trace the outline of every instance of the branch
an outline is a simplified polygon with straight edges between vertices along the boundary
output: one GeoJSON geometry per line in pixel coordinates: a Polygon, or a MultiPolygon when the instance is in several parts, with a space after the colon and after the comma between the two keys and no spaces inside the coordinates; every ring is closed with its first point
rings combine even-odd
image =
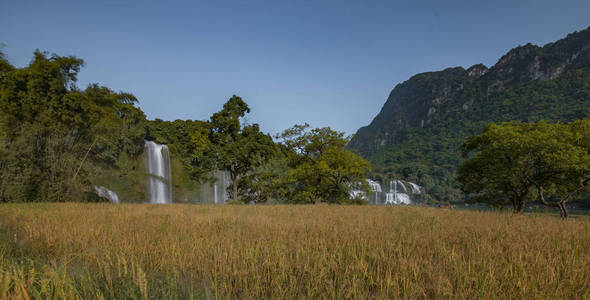
{"type": "Polygon", "coordinates": [[[560,207],[558,202],[550,202],[546,201],[544,195],[542,186],[538,186],[535,182],[535,185],[537,185],[539,198],[544,205],[554,207],[560,207]]]}
{"type": "Polygon", "coordinates": [[[75,180],[83,164],[92,148],[95,144],[97,142],[97,138],[96,137],[85,154],[80,164],[73,177],[72,178],[71,182],[73,183],[75,180]]]}
{"type": "Polygon", "coordinates": [[[582,182],[582,187],[579,188],[569,193],[563,198],[560,201],[560,203],[564,203],[569,200],[572,196],[580,192],[589,187],[587,184],[590,182],[590,178],[588,178],[582,182]]]}

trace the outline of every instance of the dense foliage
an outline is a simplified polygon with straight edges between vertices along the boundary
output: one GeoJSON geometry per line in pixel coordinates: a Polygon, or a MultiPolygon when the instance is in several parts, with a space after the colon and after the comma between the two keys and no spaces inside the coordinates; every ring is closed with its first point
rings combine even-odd
{"type": "Polygon", "coordinates": [[[284,131],[280,136],[282,143],[287,149],[291,150],[288,157],[289,164],[291,168],[286,175],[286,181],[293,187],[288,198],[297,203],[315,203],[319,202],[338,203],[347,203],[351,201],[349,192],[352,186],[368,193],[368,186],[365,179],[366,173],[369,169],[369,163],[349,150],[343,149],[349,140],[344,134],[332,130],[328,127],[324,128],[317,128],[307,131],[308,125],[304,125],[297,125],[284,131]]]}
{"type": "Polygon", "coordinates": [[[374,177],[395,177],[416,182],[425,187],[429,195],[439,201],[462,202],[464,198],[455,179],[461,159],[460,145],[470,136],[481,133],[487,124],[511,121],[534,122],[542,120],[565,123],[590,117],[590,29],[571,34],[562,40],[540,47],[527,45],[513,49],[489,69],[482,65],[476,65],[466,70],[462,68],[452,68],[437,72],[421,73],[395,87],[379,114],[369,126],[359,129],[349,146],[372,162],[374,177]]]}
{"type": "Polygon", "coordinates": [[[488,125],[483,133],[469,138],[462,146],[463,156],[469,158],[460,165],[458,179],[464,192],[468,194],[470,201],[487,203],[496,206],[512,205],[515,212],[522,212],[526,203],[535,200],[538,194],[543,204],[560,208],[563,217],[567,217],[566,201],[578,196],[587,189],[590,178],[590,120],[581,120],[569,124],[527,123],[514,122],[488,125]]]}
{"type": "Polygon", "coordinates": [[[280,142],[276,144],[270,136],[260,132],[258,124],[242,124],[241,119],[249,110],[247,105],[239,96],[232,96],[225,104],[222,110],[213,114],[210,119],[191,126],[182,121],[167,122],[158,121],[149,125],[150,133],[158,141],[166,141],[187,169],[194,172],[193,179],[206,182],[214,170],[228,171],[232,184],[231,189],[228,193],[233,202],[256,203],[356,203],[367,203],[361,199],[350,199],[350,189],[355,188],[367,190],[365,177],[370,168],[368,162],[344,147],[350,140],[342,134],[329,128],[317,128],[308,130],[308,125],[296,125],[277,137],[280,142]],[[172,139],[158,138],[162,135],[175,136],[187,136],[183,139],[172,139]]]}
{"type": "Polygon", "coordinates": [[[25,68],[14,68],[5,60],[0,60],[0,202],[57,201],[69,201],[89,198],[93,191],[91,181],[99,179],[111,170],[116,169],[120,177],[134,171],[132,161],[142,153],[141,143],[145,135],[143,127],[145,120],[143,112],[133,105],[137,102],[133,95],[113,92],[107,88],[93,84],[80,91],[75,85],[78,72],[83,64],[82,60],[72,57],[49,56],[45,53],[35,52],[32,62],[25,68]]]}
{"type": "Polygon", "coordinates": [[[173,187],[176,202],[186,202],[219,171],[227,171],[232,182],[231,197],[233,201],[262,203],[270,201],[315,203],[320,202],[342,203],[347,201],[351,187],[363,183],[368,166],[364,160],[344,148],[348,140],[343,135],[328,128],[312,130],[312,134],[300,134],[298,144],[308,143],[308,152],[299,152],[290,144],[279,145],[267,134],[261,133],[258,124],[244,124],[241,120],[250,110],[245,101],[234,95],[208,121],[177,120],[172,122],[159,120],[147,121],[142,111],[136,106],[137,100],[132,94],[114,92],[107,88],[92,83],[83,91],[76,86],[77,75],[84,62],[80,59],[35,52],[32,62],[24,68],[15,68],[0,54],[0,202],[71,201],[99,200],[93,188],[99,184],[114,188],[127,199],[142,202],[147,178],[142,159],[145,139],[167,144],[172,153],[173,187]]]}
{"type": "Polygon", "coordinates": [[[204,136],[197,134],[198,139],[193,141],[198,142],[198,148],[205,150],[198,153],[201,154],[199,163],[208,162],[214,169],[225,171],[229,173],[232,184],[232,201],[238,202],[238,181],[254,168],[262,163],[272,156],[275,149],[274,142],[270,136],[261,132],[258,124],[246,125],[241,124],[240,118],[244,117],[246,113],[250,112],[248,105],[239,97],[234,95],[225,103],[222,110],[212,115],[209,122],[209,128],[208,135],[204,136]]]}

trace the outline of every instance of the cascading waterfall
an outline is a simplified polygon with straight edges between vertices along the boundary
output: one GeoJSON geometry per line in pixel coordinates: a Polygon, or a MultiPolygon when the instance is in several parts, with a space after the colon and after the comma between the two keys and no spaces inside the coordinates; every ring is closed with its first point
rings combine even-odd
{"type": "MultiPolygon", "coordinates": [[[[397,204],[395,205],[404,204],[408,205],[412,203],[409,196],[408,191],[403,181],[399,180],[392,180],[390,183],[390,190],[386,195],[385,204],[397,204]]],[[[415,187],[412,184],[412,193],[414,194],[415,187]]],[[[415,185],[418,189],[419,192],[419,186],[415,185]]]]}
{"type": "Polygon", "coordinates": [[[213,184],[214,194],[214,204],[223,204],[227,202],[228,198],[227,189],[231,183],[231,181],[229,177],[229,173],[224,171],[217,171],[214,173],[215,181],[211,184],[213,184]]]}
{"type": "Polygon", "coordinates": [[[412,200],[416,201],[415,195],[421,195],[422,193],[421,187],[415,183],[401,180],[390,180],[388,189],[383,188],[379,182],[370,179],[366,179],[372,193],[368,195],[363,191],[357,188],[359,186],[353,186],[349,194],[351,198],[361,198],[366,200],[371,204],[381,205],[385,204],[396,205],[409,205],[413,203],[412,200]]]}
{"type": "Polygon", "coordinates": [[[160,204],[172,203],[172,185],[170,161],[170,156],[168,148],[166,145],[162,145],[151,141],[145,141],[146,161],[148,177],[148,199],[149,203],[160,204]]]}
{"type": "Polygon", "coordinates": [[[382,190],[381,186],[378,182],[368,179],[367,180],[367,181],[372,192],[373,192],[373,196],[369,201],[369,203],[374,204],[379,204],[381,196],[382,190]]]}
{"type": "Polygon", "coordinates": [[[415,194],[421,194],[421,191],[420,186],[412,182],[408,182],[410,185],[412,189],[412,193],[415,194]]]}
{"type": "Polygon", "coordinates": [[[228,201],[230,196],[227,192],[228,187],[231,185],[230,174],[226,171],[215,170],[210,174],[210,178],[206,181],[201,182],[199,189],[199,193],[197,202],[205,204],[224,204],[228,201]]]}
{"type": "Polygon", "coordinates": [[[110,202],[115,203],[120,203],[118,195],[113,191],[103,186],[94,186],[94,188],[98,196],[104,198],[108,199],[110,202]]]}

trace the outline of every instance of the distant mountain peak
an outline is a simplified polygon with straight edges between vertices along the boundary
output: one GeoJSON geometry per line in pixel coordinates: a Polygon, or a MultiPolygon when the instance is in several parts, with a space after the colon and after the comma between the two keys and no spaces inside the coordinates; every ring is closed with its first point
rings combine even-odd
{"type": "Polygon", "coordinates": [[[481,64],[476,64],[472,66],[467,69],[467,72],[470,77],[474,77],[477,78],[487,73],[489,69],[483,64],[479,63],[481,64]]]}

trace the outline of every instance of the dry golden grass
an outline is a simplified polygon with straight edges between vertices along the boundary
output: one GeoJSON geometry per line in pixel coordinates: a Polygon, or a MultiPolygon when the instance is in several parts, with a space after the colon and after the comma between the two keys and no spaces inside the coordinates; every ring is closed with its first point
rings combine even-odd
{"type": "Polygon", "coordinates": [[[179,205],[25,204],[0,206],[0,298],[138,298],[238,298],[247,299],[270,298],[403,298],[546,298],[557,299],[590,297],[590,224],[586,217],[563,221],[551,216],[517,216],[503,213],[456,211],[419,207],[331,206],[217,206],[179,205]]]}

